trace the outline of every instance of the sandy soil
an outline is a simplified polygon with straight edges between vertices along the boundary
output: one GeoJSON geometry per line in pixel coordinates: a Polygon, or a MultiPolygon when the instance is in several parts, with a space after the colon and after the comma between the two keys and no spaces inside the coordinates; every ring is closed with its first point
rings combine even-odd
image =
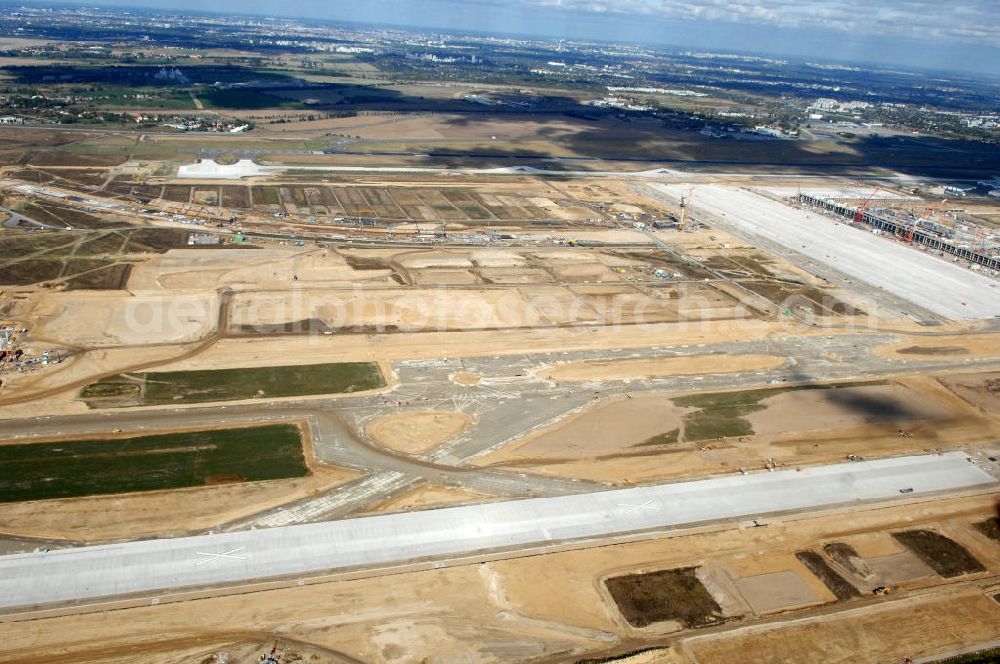
{"type": "Polygon", "coordinates": [[[323,466],[315,469],[313,475],[300,479],[267,481],[153,492],[4,504],[0,510],[0,533],[25,537],[94,541],[156,536],[202,531],[283,504],[321,492],[361,476],[360,472],[332,466],[323,466]]]}
{"type": "Polygon", "coordinates": [[[390,270],[356,270],[350,267],[345,259],[336,253],[322,250],[282,249],[269,247],[250,252],[236,251],[174,250],[136,265],[129,279],[128,288],[134,294],[150,294],[161,292],[216,290],[223,287],[239,289],[258,288],[282,288],[317,286],[348,286],[360,283],[386,283],[390,270]]]}
{"type": "Polygon", "coordinates": [[[1000,333],[976,334],[932,337],[908,336],[901,342],[876,348],[872,351],[880,356],[903,360],[923,360],[936,357],[980,358],[989,357],[1000,357],[1000,333]]]}
{"type": "MultiPolygon", "coordinates": [[[[740,579],[759,579],[760,577],[790,572],[799,578],[799,583],[785,579],[790,590],[799,586],[799,592],[805,600],[808,592],[811,596],[808,601],[802,603],[822,603],[835,601],[836,597],[794,556],[794,552],[778,554],[772,552],[735,556],[726,560],[726,570],[737,579],[737,585],[740,579]]],[[[743,594],[752,607],[756,609],[755,601],[771,610],[779,604],[777,596],[769,596],[767,588],[759,586],[753,588],[752,597],[743,594]]],[[[787,606],[795,606],[794,601],[787,606]]]]}
{"type": "Polygon", "coordinates": [[[409,412],[379,417],[365,424],[365,434],[375,442],[386,447],[409,454],[418,454],[437,446],[453,437],[470,426],[474,419],[470,414],[458,412],[432,411],[434,412],[409,412]]]}
{"type": "Polygon", "coordinates": [[[740,592],[756,614],[760,615],[821,604],[825,600],[814,591],[801,575],[791,570],[786,570],[741,578],[735,582],[740,592]]]}
{"type": "Polygon", "coordinates": [[[423,485],[374,505],[364,511],[373,513],[398,512],[427,509],[437,507],[452,506],[487,501],[495,498],[478,492],[454,487],[431,485],[423,485]]]}
{"type": "Polygon", "coordinates": [[[162,295],[139,297],[119,292],[73,291],[62,293],[51,293],[41,298],[33,313],[35,324],[32,334],[34,338],[42,338],[66,345],[100,346],[123,345],[143,345],[192,342],[206,336],[214,329],[218,316],[218,297],[215,293],[162,295]]]}
{"type": "Polygon", "coordinates": [[[759,402],[767,409],[746,416],[757,436],[771,436],[791,431],[799,432],[860,426],[881,422],[906,422],[912,420],[932,420],[953,416],[953,412],[932,400],[902,385],[889,384],[818,390],[803,390],[784,392],[759,402]]]}
{"type": "Polygon", "coordinates": [[[290,362],[305,364],[326,361],[333,355],[341,361],[400,360],[486,356],[524,353],[526,349],[536,352],[609,349],[722,342],[766,337],[772,334],[801,334],[807,336],[819,334],[812,330],[806,330],[793,323],[775,323],[751,320],[714,322],[704,324],[670,323],[626,326],[619,328],[560,328],[446,332],[427,332],[383,335],[351,334],[324,336],[246,339],[224,339],[194,359],[172,366],[171,370],[186,368],[211,368],[241,364],[245,366],[270,366],[276,354],[288,358],[290,362]]]}
{"type": "Polygon", "coordinates": [[[475,465],[494,465],[513,461],[535,460],[542,462],[548,459],[583,459],[625,451],[638,445],[655,436],[666,433],[679,427],[685,409],[673,405],[668,398],[657,395],[640,395],[630,399],[622,399],[592,407],[533,434],[522,440],[476,460],[475,465]]]}
{"type": "Polygon", "coordinates": [[[603,380],[627,380],[650,377],[659,377],[677,375],[691,375],[707,373],[735,373],[745,371],[757,371],[771,369],[780,366],[785,362],[784,358],[758,355],[709,355],[701,356],[650,359],[644,358],[634,359],[581,362],[560,364],[542,368],[537,373],[540,377],[561,382],[573,382],[603,380]]]}
{"type": "Polygon", "coordinates": [[[964,374],[956,374],[939,377],[942,384],[968,403],[988,413],[995,414],[1000,414],[1000,372],[992,372],[990,373],[964,374]]]}
{"type": "Polygon", "coordinates": [[[757,433],[737,439],[676,443],[659,446],[638,445],[653,436],[681,427],[685,409],[675,407],[668,396],[644,395],[602,403],[473,461],[475,465],[515,469],[563,477],[573,477],[622,485],[733,473],[742,468],[761,468],[770,457],[782,466],[838,462],[853,454],[873,458],[964,446],[992,445],[1000,434],[1000,422],[958,399],[930,377],[908,377],[903,384],[785,392],[761,401],[768,408],[746,416],[757,433]]]}
{"type": "Polygon", "coordinates": [[[848,454],[859,454],[869,459],[965,446],[991,446],[1000,434],[1000,425],[994,420],[959,417],[948,420],[927,421],[906,424],[907,436],[899,436],[897,423],[808,432],[790,432],[781,436],[705,442],[632,449],[606,455],[586,457],[529,455],[516,450],[507,453],[502,449],[475,461],[476,465],[485,465],[564,477],[587,479],[619,485],[627,485],[735,473],[741,468],[760,469],[770,457],[781,466],[842,462],[848,454]]]}
{"type": "Polygon", "coordinates": [[[858,611],[853,614],[784,627],[780,626],[715,637],[693,639],[686,644],[699,663],[707,664],[740,661],[782,664],[823,662],[827,664],[881,663],[896,660],[903,656],[918,657],[956,650],[974,644],[993,641],[1000,630],[1000,606],[975,588],[956,592],[948,598],[922,598],[858,611]]]}
{"type": "Polygon", "coordinates": [[[453,382],[459,385],[464,385],[469,386],[476,385],[481,381],[482,377],[480,374],[471,372],[457,372],[451,377],[453,382]]]}
{"type": "MultiPolygon", "coordinates": [[[[496,289],[375,288],[332,291],[297,289],[282,292],[240,293],[233,296],[230,314],[231,326],[273,325],[310,319],[321,319],[334,328],[370,327],[374,326],[402,331],[501,329],[556,326],[598,322],[604,324],[672,322],[684,318],[677,302],[653,297],[624,284],[613,292],[598,292],[562,286],[530,286],[496,289]]],[[[717,320],[743,317],[744,309],[728,298],[680,304],[696,307],[699,313],[695,320],[717,320]]],[[[463,270],[422,270],[414,276],[420,283],[473,285],[477,280],[475,276],[463,270]]]]}

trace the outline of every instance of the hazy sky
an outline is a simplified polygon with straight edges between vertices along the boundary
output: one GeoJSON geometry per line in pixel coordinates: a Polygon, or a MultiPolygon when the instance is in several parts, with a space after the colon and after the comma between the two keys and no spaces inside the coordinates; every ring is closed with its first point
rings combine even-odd
{"type": "Polygon", "coordinates": [[[305,17],[423,27],[513,33],[544,36],[622,40],[669,45],[781,53],[846,60],[892,62],[1000,75],[1000,0],[672,0],[281,0],[216,0],[210,4],[196,0],[92,0],[86,4],[112,4],[305,17]]]}

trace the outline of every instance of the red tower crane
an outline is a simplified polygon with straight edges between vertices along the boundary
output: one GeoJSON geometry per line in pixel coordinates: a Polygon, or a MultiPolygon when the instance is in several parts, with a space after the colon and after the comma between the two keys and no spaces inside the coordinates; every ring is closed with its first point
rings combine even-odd
{"type": "Polygon", "coordinates": [[[880,188],[875,188],[872,192],[862,203],[857,210],[854,216],[854,222],[859,223],[863,221],[864,212],[875,196],[880,190],[880,188]]]}

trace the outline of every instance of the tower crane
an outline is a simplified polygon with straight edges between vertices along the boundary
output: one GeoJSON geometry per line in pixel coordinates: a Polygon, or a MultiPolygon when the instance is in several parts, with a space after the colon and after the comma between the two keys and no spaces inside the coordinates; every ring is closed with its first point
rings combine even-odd
{"type": "MultiPolygon", "coordinates": [[[[921,217],[933,222],[938,223],[940,219],[937,213],[947,202],[947,198],[931,204],[925,208],[920,216],[921,217]]],[[[904,239],[908,242],[912,242],[913,238],[914,230],[920,218],[916,218],[913,222],[904,235],[904,239]]]]}
{"type": "Polygon", "coordinates": [[[854,216],[854,223],[862,223],[865,211],[875,196],[881,189],[877,187],[868,196],[862,203],[857,210],[854,216]]]}
{"type": "Polygon", "coordinates": [[[693,196],[693,187],[689,187],[688,190],[687,196],[682,196],[680,200],[680,216],[678,224],[678,231],[682,231],[685,224],[687,207],[689,206],[693,196]]]}

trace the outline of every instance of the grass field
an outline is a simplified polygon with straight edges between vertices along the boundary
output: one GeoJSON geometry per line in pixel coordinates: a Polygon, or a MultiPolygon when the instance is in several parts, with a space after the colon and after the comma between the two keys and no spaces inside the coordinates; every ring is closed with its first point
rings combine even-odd
{"type": "Polygon", "coordinates": [[[684,416],[684,438],[689,441],[706,440],[724,437],[734,437],[750,435],[754,433],[750,422],[743,417],[764,408],[759,402],[765,398],[779,394],[783,389],[763,389],[726,393],[705,394],[681,397],[673,399],[674,404],[683,407],[694,407],[699,409],[684,416]]]}
{"type": "Polygon", "coordinates": [[[386,384],[378,367],[375,363],[328,363],[330,364],[135,374],[107,379],[85,387],[80,394],[90,407],[112,407],[196,403],[257,398],[273,398],[357,392],[382,387],[386,384]]]}
{"type": "Polygon", "coordinates": [[[250,428],[203,431],[121,438],[0,445],[0,464],[6,471],[0,475],[0,503],[170,489],[225,483],[293,478],[308,475],[299,428],[287,423],[250,428]]]}
{"type": "Polygon", "coordinates": [[[110,230],[84,235],[60,231],[15,231],[4,229],[0,234],[0,286],[22,286],[47,281],[64,281],[70,290],[88,289],[106,290],[124,288],[130,274],[132,261],[136,254],[162,253],[169,249],[187,246],[188,231],[164,228],[110,230]]]}

